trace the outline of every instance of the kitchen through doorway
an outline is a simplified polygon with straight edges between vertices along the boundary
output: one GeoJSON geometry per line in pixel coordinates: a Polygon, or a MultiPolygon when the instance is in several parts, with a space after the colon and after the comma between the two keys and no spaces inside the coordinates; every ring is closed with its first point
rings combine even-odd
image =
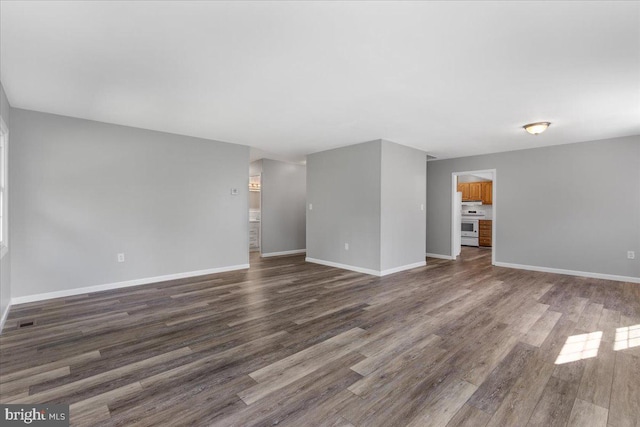
{"type": "Polygon", "coordinates": [[[249,185],[249,249],[250,253],[254,252],[259,254],[261,250],[261,209],[262,205],[261,196],[261,174],[260,174],[250,176],[249,185]]]}
{"type": "Polygon", "coordinates": [[[487,251],[491,251],[491,264],[495,266],[495,255],[497,243],[496,235],[497,207],[496,199],[497,187],[497,169],[465,171],[452,173],[451,246],[451,259],[457,259],[462,255],[465,259],[474,256],[486,258],[487,251]]]}

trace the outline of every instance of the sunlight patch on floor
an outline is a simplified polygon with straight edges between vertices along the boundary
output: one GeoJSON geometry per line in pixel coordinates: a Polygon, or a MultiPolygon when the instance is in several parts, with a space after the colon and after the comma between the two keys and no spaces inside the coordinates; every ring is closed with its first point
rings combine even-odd
{"type": "Polygon", "coordinates": [[[621,328],[617,328],[615,337],[614,348],[615,351],[622,350],[634,347],[640,346],[640,324],[630,326],[621,328]]]}
{"type": "Polygon", "coordinates": [[[568,337],[560,353],[555,362],[555,364],[562,364],[576,361],[584,359],[596,357],[598,353],[598,349],[602,338],[603,332],[601,331],[597,331],[592,333],[570,336],[568,337]]]}

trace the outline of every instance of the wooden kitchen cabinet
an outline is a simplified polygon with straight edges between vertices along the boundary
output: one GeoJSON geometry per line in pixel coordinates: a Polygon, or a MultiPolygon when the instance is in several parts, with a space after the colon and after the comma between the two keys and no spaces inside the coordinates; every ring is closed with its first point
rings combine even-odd
{"type": "Polygon", "coordinates": [[[470,200],[475,200],[473,201],[482,200],[482,183],[480,182],[470,182],[469,184],[469,188],[470,200]]]}
{"type": "Polygon", "coordinates": [[[492,220],[479,220],[479,246],[488,247],[492,247],[492,220]]]}
{"type": "Polygon", "coordinates": [[[488,182],[482,182],[481,185],[481,198],[483,205],[492,205],[492,182],[490,181],[488,182]]]}
{"type": "Polygon", "coordinates": [[[482,201],[482,205],[492,205],[492,182],[491,181],[487,182],[477,182],[457,183],[457,191],[462,193],[462,201],[482,201]]]}
{"type": "Polygon", "coordinates": [[[480,237],[479,240],[479,246],[482,247],[492,247],[492,242],[491,238],[484,238],[480,237]]]}
{"type": "Polygon", "coordinates": [[[466,201],[470,200],[470,188],[469,183],[459,183],[457,186],[457,190],[458,192],[462,192],[462,201],[466,201]]]}

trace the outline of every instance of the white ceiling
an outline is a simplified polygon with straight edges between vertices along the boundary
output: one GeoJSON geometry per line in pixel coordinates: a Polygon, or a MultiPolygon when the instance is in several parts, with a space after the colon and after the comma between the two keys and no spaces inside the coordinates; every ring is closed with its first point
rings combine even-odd
{"type": "Polygon", "coordinates": [[[0,77],[12,106],[28,109],[250,145],[272,157],[299,161],[308,153],[380,138],[415,147],[444,158],[640,134],[640,2],[250,2],[129,1],[111,2],[2,2],[0,6],[0,77]],[[534,137],[523,132],[522,124],[544,120],[553,122],[547,133],[534,137]]]}

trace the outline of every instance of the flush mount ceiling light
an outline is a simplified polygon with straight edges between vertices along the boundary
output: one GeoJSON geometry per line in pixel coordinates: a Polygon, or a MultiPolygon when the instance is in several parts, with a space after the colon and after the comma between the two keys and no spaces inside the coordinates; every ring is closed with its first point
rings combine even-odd
{"type": "Polygon", "coordinates": [[[524,125],[523,128],[529,133],[533,135],[537,135],[543,132],[549,127],[551,123],[549,122],[535,122],[537,123],[532,123],[524,125]]]}

